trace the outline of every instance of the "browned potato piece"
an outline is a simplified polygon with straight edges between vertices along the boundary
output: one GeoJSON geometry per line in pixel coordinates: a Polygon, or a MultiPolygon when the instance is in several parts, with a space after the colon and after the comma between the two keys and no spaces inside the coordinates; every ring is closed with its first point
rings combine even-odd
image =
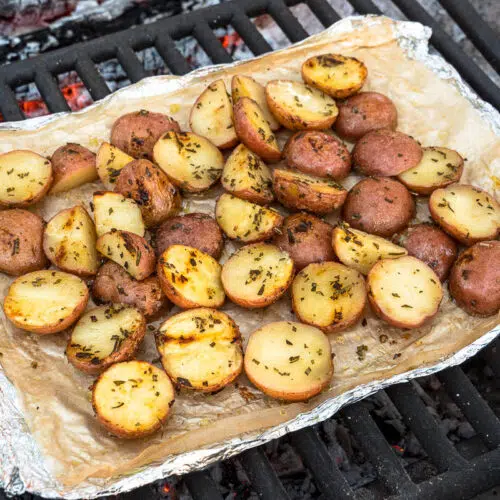
{"type": "Polygon", "coordinates": [[[250,336],[245,353],[244,362],[245,372],[251,382],[258,388],[271,397],[289,401],[304,401],[316,395],[329,385],[333,374],[333,364],[330,344],[326,335],[320,330],[314,327],[296,322],[287,322],[283,321],[268,324],[253,332],[250,336]]]}
{"type": "Polygon", "coordinates": [[[172,118],[164,114],[152,112],[145,110],[139,111],[130,113],[120,116],[114,123],[112,129],[110,143],[134,158],[143,158],[152,159],[153,148],[158,139],[168,131],[180,132],[179,124],[172,118]]]}
{"type": "Polygon", "coordinates": [[[397,110],[393,102],[385,95],[375,92],[362,92],[342,101],[338,102],[339,113],[334,128],[337,134],[344,139],[352,142],[356,141],[369,132],[379,129],[385,129],[396,130],[398,118],[397,110]]]}
{"type": "Polygon", "coordinates": [[[241,337],[238,327],[232,319],[223,312],[208,308],[198,308],[182,312],[167,319],[160,327],[156,336],[156,343],[163,367],[167,373],[178,386],[205,392],[212,392],[220,390],[230,383],[241,373],[243,366],[243,357],[241,345],[241,337]]]}
{"type": "Polygon", "coordinates": [[[272,113],[283,126],[291,130],[319,130],[326,129],[332,126],[338,114],[338,110],[334,100],[328,95],[301,82],[289,80],[272,80],[267,83],[265,91],[268,105],[272,113]]]}
{"type": "Polygon", "coordinates": [[[281,152],[279,148],[277,140],[270,127],[262,111],[257,103],[253,100],[247,97],[241,97],[234,106],[234,126],[239,139],[245,145],[264,160],[271,163],[281,160],[281,152]]]}
{"type": "Polygon", "coordinates": [[[470,246],[476,242],[495,239],[500,233],[500,206],[493,196],[482,190],[470,185],[455,184],[447,187],[433,191],[429,199],[429,208],[432,218],[449,234],[465,245],[470,246]]]}
{"type": "Polygon", "coordinates": [[[43,239],[44,223],[41,217],[26,210],[20,209],[13,209],[9,210],[0,211],[0,271],[15,276],[42,269],[47,266],[47,260],[43,251],[42,243],[43,239]]]}
{"type": "Polygon", "coordinates": [[[302,66],[302,77],[306,83],[336,98],[345,98],[359,91],[363,85],[366,79],[368,71],[364,63],[353,57],[346,57],[339,54],[330,54],[332,53],[315,56],[310,58],[305,61],[302,66]]]}
{"type": "Polygon", "coordinates": [[[260,308],[265,307],[277,301],[286,291],[293,279],[294,267],[293,261],[288,253],[273,245],[262,243],[243,246],[231,256],[223,265],[221,277],[225,292],[234,303],[246,308],[260,308]]]}
{"type": "Polygon", "coordinates": [[[397,131],[393,131],[386,129],[381,129],[370,132],[361,138],[356,144],[353,150],[352,155],[353,163],[361,173],[367,176],[395,176],[409,169],[416,167],[421,160],[423,152],[421,147],[414,139],[407,135],[397,131]]]}
{"type": "Polygon", "coordinates": [[[408,226],[415,213],[415,203],[412,196],[404,185],[392,179],[380,177],[374,177],[361,180],[350,190],[342,209],[343,218],[350,226],[372,234],[387,237],[392,235],[408,226]]]}
{"type": "Polygon", "coordinates": [[[348,150],[343,143],[331,135],[320,131],[307,131],[303,132],[298,132],[290,137],[283,151],[283,157],[289,167],[297,169],[301,172],[319,177],[327,177],[336,180],[340,180],[346,177],[350,171],[351,167],[351,158],[348,150]]]}
{"type": "Polygon", "coordinates": [[[343,204],[347,196],[347,191],[339,184],[332,180],[315,177],[305,174],[282,169],[275,169],[273,173],[273,186],[276,197],[280,203],[289,208],[295,210],[306,210],[318,214],[326,214],[332,212],[343,204]]]}
{"type": "Polygon", "coordinates": [[[50,192],[52,194],[67,191],[88,182],[92,182],[98,179],[96,167],[96,155],[86,148],[78,144],[73,143],[69,143],[60,147],[52,154],[51,161],[53,169],[54,179],[50,192]]]}
{"type": "Polygon", "coordinates": [[[51,164],[49,160],[38,154],[27,150],[15,150],[0,155],[0,207],[26,207],[39,201],[45,196],[51,185],[53,178],[53,172],[51,164]]]}
{"type": "Polygon", "coordinates": [[[294,280],[291,288],[293,310],[301,322],[320,328],[326,333],[336,333],[346,329],[358,322],[362,315],[366,302],[366,285],[363,276],[357,271],[336,262],[312,263],[298,273],[294,280]]]}
{"type": "Polygon", "coordinates": [[[133,278],[119,265],[111,261],[107,261],[99,270],[94,281],[92,291],[93,296],[96,302],[103,303],[117,303],[126,304],[135,307],[143,314],[148,317],[154,316],[168,306],[168,301],[161,289],[160,282],[156,276],[151,276],[142,281],[138,281],[133,278]]]}
{"type": "Polygon", "coordinates": [[[15,326],[21,329],[39,334],[49,334],[59,332],[67,328],[74,323],[85,309],[89,298],[89,293],[85,281],[69,273],[49,270],[42,270],[29,273],[19,277],[11,284],[3,305],[5,315],[15,326]]]}
{"type": "Polygon", "coordinates": [[[375,313],[382,319],[394,326],[401,328],[418,328],[437,313],[443,294],[442,287],[438,277],[431,268],[420,260],[410,256],[404,256],[397,259],[387,259],[377,262],[370,271],[367,278],[369,301],[375,313]]]}
{"type": "Polygon", "coordinates": [[[174,386],[164,371],[145,361],[134,360],[114,364],[101,374],[93,386],[92,391],[92,405],[98,421],[110,432],[118,437],[130,439],[143,437],[151,434],[159,430],[166,420],[175,399],[174,386]]]}
{"type": "Polygon", "coordinates": [[[114,363],[126,361],[134,357],[146,333],[146,321],[144,317],[137,309],[119,304],[114,305],[102,306],[92,309],[83,314],[74,327],[67,344],[66,355],[70,363],[79,370],[92,375],[100,373],[114,363]]]}
{"type": "Polygon", "coordinates": [[[425,262],[435,272],[442,282],[446,280],[451,267],[457,257],[457,246],[454,240],[436,226],[424,223],[408,227],[404,232],[395,236],[395,242],[408,250],[408,254],[417,258],[425,262]]]}
{"type": "Polygon", "coordinates": [[[398,178],[407,188],[416,193],[426,195],[437,189],[459,181],[463,171],[464,161],[462,157],[455,151],[444,147],[428,147],[423,149],[423,155],[421,161],[413,168],[405,171],[397,176],[398,178]]]}
{"type": "Polygon", "coordinates": [[[333,228],[330,224],[312,215],[305,213],[296,213],[286,218],[280,232],[276,234],[271,242],[288,253],[294,261],[295,267],[299,271],[311,263],[335,260],[335,254],[331,245],[333,228]]]}
{"type": "Polygon", "coordinates": [[[106,187],[108,189],[112,189],[118,176],[125,165],[134,160],[134,158],[107,142],[103,142],[99,148],[96,157],[96,164],[97,172],[101,181],[106,187]]]}
{"type": "Polygon", "coordinates": [[[130,232],[114,230],[104,234],[98,238],[96,246],[98,251],[103,255],[123,267],[131,276],[140,281],[143,280],[154,272],[156,261],[154,251],[144,238],[130,232]]]}
{"type": "Polygon", "coordinates": [[[498,313],[500,308],[500,241],[484,241],[474,245],[460,254],[451,271],[449,282],[449,289],[458,306],[469,314],[477,316],[488,316],[498,313]]]}
{"type": "Polygon", "coordinates": [[[173,215],[178,212],[181,202],[180,196],[176,188],[169,180],[166,174],[157,166],[147,160],[136,160],[131,162],[122,169],[116,181],[115,192],[121,193],[125,196],[134,200],[139,206],[141,210],[144,222],[147,227],[154,227],[173,215]]]}

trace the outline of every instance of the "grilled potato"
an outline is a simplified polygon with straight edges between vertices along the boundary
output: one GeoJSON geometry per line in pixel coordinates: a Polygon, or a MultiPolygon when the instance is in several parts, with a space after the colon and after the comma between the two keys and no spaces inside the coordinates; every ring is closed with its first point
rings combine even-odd
{"type": "Polygon", "coordinates": [[[332,97],[342,99],[350,96],[360,90],[366,80],[368,71],[364,63],[353,57],[347,57],[337,54],[323,54],[307,59],[302,66],[302,77],[307,84],[319,89],[332,97]]]}
{"type": "Polygon", "coordinates": [[[419,327],[436,314],[443,296],[443,290],[439,279],[432,269],[420,260],[410,256],[405,256],[396,260],[390,259],[384,259],[376,263],[369,272],[367,279],[369,301],[375,313],[382,319],[394,326],[401,328],[415,328],[419,327]]]}
{"type": "Polygon", "coordinates": [[[146,333],[146,321],[144,317],[137,309],[119,304],[94,308],[86,312],[75,325],[68,341],[66,355],[70,363],[79,370],[92,375],[98,374],[114,363],[125,361],[133,358],[146,333]]]}
{"type": "Polygon", "coordinates": [[[470,185],[454,184],[445,188],[435,189],[429,199],[429,208],[432,218],[449,234],[465,245],[470,246],[476,242],[496,239],[500,233],[500,206],[493,196],[482,190],[470,185]]]}
{"type": "Polygon", "coordinates": [[[27,150],[15,150],[0,155],[0,206],[9,207],[26,207],[40,201],[50,188],[53,178],[53,169],[50,161],[42,156],[27,150]]]}
{"type": "Polygon", "coordinates": [[[334,229],[333,234],[333,247],[337,256],[342,263],[361,272],[366,275],[377,261],[383,259],[396,259],[407,255],[407,250],[390,242],[386,239],[351,228],[346,224],[341,224],[334,229]]]}
{"type": "Polygon", "coordinates": [[[48,270],[42,270],[29,273],[17,278],[10,286],[3,306],[6,317],[18,328],[39,334],[47,334],[59,332],[67,328],[74,323],[85,309],[89,298],[89,293],[85,282],[76,276],[63,272],[48,270]]]}
{"type": "Polygon", "coordinates": [[[97,250],[104,256],[123,267],[132,277],[139,281],[143,280],[152,274],[155,268],[156,261],[154,251],[145,239],[131,232],[113,230],[100,236],[97,241],[96,246],[97,250]]]}
{"type": "Polygon", "coordinates": [[[175,399],[174,387],[166,373],[162,370],[144,361],[135,360],[114,364],[101,374],[95,383],[92,390],[92,404],[98,420],[107,430],[117,437],[130,439],[143,437],[151,434],[159,430],[166,420],[175,399]]]}
{"type": "Polygon", "coordinates": [[[244,144],[252,151],[258,155],[264,160],[271,163],[281,160],[281,154],[276,137],[271,130],[270,126],[258,104],[253,100],[248,97],[241,97],[234,106],[234,123],[236,132],[239,139],[244,144]]]}
{"type": "Polygon", "coordinates": [[[43,246],[46,255],[52,264],[63,270],[83,277],[95,275],[98,268],[98,256],[96,248],[96,232],[93,221],[83,206],[78,205],[71,208],[60,211],[49,221],[44,231],[43,246]]]}
{"type": "Polygon", "coordinates": [[[187,309],[202,307],[218,308],[224,304],[225,296],[221,281],[221,266],[213,257],[193,247],[181,245],[172,245],[162,254],[159,260],[157,273],[164,293],[173,303],[182,308],[187,309]]]}
{"type": "Polygon", "coordinates": [[[280,203],[293,210],[305,210],[321,215],[329,213],[342,206],[348,194],[347,190],[341,185],[332,180],[316,177],[298,172],[282,169],[275,169],[273,173],[273,186],[276,197],[280,203]]]}
{"type": "Polygon", "coordinates": [[[193,133],[187,132],[178,133],[174,132],[169,132],[162,136],[155,146],[153,152],[154,159],[175,185],[187,192],[201,192],[210,188],[221,176],[224,164],[224,158],[221,152],[207,139],[193,133]]]}
{"type": "Polygon", "coordinates": [[[357,271],[335,262],[312,263],[298,273],[293,282],[291,289],[293,310],[301,322],[320,328],[326,333],[336,333],[352,326],[361,318],[366,302],[366,287],[364,277],[357,271]]]}
{"type": "Polygon", "coordinates": [[[291,283],[294,275],[294,264],[289,254],[270,244],[258,243],[242,247],[231,256],[223,265],[221,277],[225,292],[232,301],[245,308],[258,308],[265,307],[277,301],[285,292],[291,283]]]}
{"type": "Polygon", "coordinates": [[[291,130],[320,130],[329,128],[334,123],[338,113],[338,110],[334,100],[329,96],[320,91],[300,82],[288,80],[271,80],[266,86],[266,97],[268,105],[272,113],[283,126],[291,130]]]}
{"type": "Polygon", "coordinates": [[[275,232],[281,225],[283,221],[283,217],[276,211],[235,197],[229,194],[223,194],[218,199],[216,203],[215,212],[216,220],[223,231],[229,238],[238,240],[246,243],[263,241],[272,237],[275,232]]]}
{"type": "Polygon", "coordinates": [[[253,332],[249,339],[244,358],[245,373],[253,384],[262,391],[271,397],[289,401],[303,401],[315,396],[328,386],[333,375],[333,364],[330,344],[326,335],[320,330],[314,327],[295,322],[287,322],[283,321],[268,324],[253,332]]]}
{"type": "Polygon", "coordinates": [[[156,339],[157,346],[163,367],[170,377],[178,386],[205,392],[218,391],[230,383],[241,373],[243,365],[243,358],[240,333],[238,327],[231,318],[224,313],[211,308],[198,308],[182,312],[170,317],[160,326],[156,339]]]}
{"type": "Polygon", "coordinates": [[[204,137],[216,146],[222,149],[230,148],[237,144],[238,140],[235,130],[233,120],[233,108],[223,80],[219,79],[211,83],[202,93],[198,98],[192,107],[189,119],[190,127],[194,133],[204,137]]]}
{"type": "Polygon", "coordinates": [[[130,199],[119,193],[104,191],[98,191],[93,194],[93,209],[97,235],[100,236],[113,230],[124,230],[138,235],[142,237],[145,233],[145,227],[141,211],[139,207],[134,200],[130,199]]]}
{"type": "Polygon", "coordinates": [[[103,142],[99,148],[96,157],[96,164],[97,172],[101,181],[107,189],[112,189],[122,169],[130,162],[134,160],[134,158],[107,142],[103,142]]]}
{"type": "Polygon", "coordinates": [[[222,174],[221,183],[225,190],[238,197],[257,204],[267,204],[272,202],[274,198],[272,190],[272,179],[271,174],[268,168],[260,158],[247,148],[244,144],[239,144],[233,151],[226,161],[222,174]]]}

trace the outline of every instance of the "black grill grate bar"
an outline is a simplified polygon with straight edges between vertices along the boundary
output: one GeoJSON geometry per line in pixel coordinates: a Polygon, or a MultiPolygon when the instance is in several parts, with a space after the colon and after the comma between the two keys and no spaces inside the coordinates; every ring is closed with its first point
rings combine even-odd
{"type": "MultiPolygon", "coordinates": [[[[290,10],[283,0],[270,0],[268,9],[269,13],[292,43],[300,41],[309,36],[308,34],[290,10]]],[[[293,6],[293,1],[292,4],[288,3],[293,6]]]]}
{"type": "Polygon", "coordinates": [[[243,39],[254,55],[260,55],[272,51],[272,48],[260,33],[253,23],[250,20],[243,12],[236,12],[231,22],[232,25],[236,31],[243,39]]]}
{"type": "Polygon", "coordinates": [[[126,45],[120,45],[117,51],[116,55],[121,65],[133,83],[139,81],[148,75],[144,68],[142,64],[130,46],[126,45]]]}
{"type": "Polygon", "coordinates": [[[203,471],[196,471],[182,477],[192,496],[197,500],[224,500],[216,485],[209,475],[203,471]]]}
{"type": "Polygon", "coordinates": [[[59,87],[53,74],[45,69],[38,67],[35,74],[35,83],[50,112],[53,113],[69,111],[70,109],[59,87]]]}
{"type": "Polygon", "coordinates": [[[25,119],[25,117],[19,106],[14,92],[10,86],[5,83],[0,83],[0,112],[5,120],[19,121],[25,119]]]}
{"type": "Polygon", "coordinates": [[[359,14],[372,14],[383,15],[382,11],[370,0],[349,0],[349,2],[359,14]]]}
{"type": "Polygon", "coordinates": [[[197,24],[193,32],[193,35],[203,48],[214,64],[215,63],[231,63],[233,60],[226,50],[224,49],[212,30],[207,23],[202,22],[197,24]]]}
{"type": "Polygon", "coordinates": [[[187,61],[177,49],[173,40],[167,36],[157,37],[155,44],[156,49],[171,72],[177,75],[184,75],[191,71],[191,68],[187,61]]]}
{"type": "Polygon", "coordinates": [[[340,20],[340,17],[330,5],[326,0],[305,0],[310,9],[323,25],[324,27],[328,27],[332,24],[340,20]]]}
{"type": "Polygon", "coordinates": [[[93,61],[84,54],[79,54],[75,67],[75,68],[80,78],[88,90],[94,101],[100,100],[109,94],[110,91],[106,83],[97,70],[93,61]]]}

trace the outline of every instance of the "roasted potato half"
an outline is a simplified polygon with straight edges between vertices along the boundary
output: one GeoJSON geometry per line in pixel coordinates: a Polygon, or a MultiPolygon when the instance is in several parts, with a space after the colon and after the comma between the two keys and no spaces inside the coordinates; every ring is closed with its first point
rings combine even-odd
{"type": "Polygon", "coordinates": [[[229,194],[223,194],[218,199],[216,203],[215,212],[216,220],[223,232],[231,239],[235,239],[247,243],[263,241],[272,237],[277,229],[281,226],[283,220],[283,216],[273,209],[264,207],[236,197],[229,194]]]}
{"type": "Polygon", "coordinates": [[[126,197],[120,193],[105,191],[98,191],[93,194],[93,209],[97,235],[100,236],[113,230],[124,230],[138,235],[142,237],[145,233],[145,225],[143,219],[141,210],[135,201],[126,197]]]}
{"type": "Polygon", "coordinates": [[[288,253],[281,250],[274,245],[259,243],[243,246],[231,256],[223,265],[221,277],[225,292],[234,303],[246,308],[258,308],[265,307],[275,302],[285,293],[292,281],[294,273],[294,264],[288,253]]]}
{"type": "Polygon", "coordinates": [[[383,238],[350,228],[347,224],[342,224],[334,228],[333,235],[333,247],[338,258],[341,262],[347,266],[355,269],[366,275],[377,261],[384,259],[397,259],[408,254],[406,249],[396,245],[383,238]]]}
{"type": "Polygon", "coordinates": [[[369,272],[367,279],[369,301],[375,313],[382,319],[394,326],[401,328],[415,328],[419,327],[436,314],[443,296],[443,290],[439,279],[432,269],[420,260],[410,256],[405,256],[396,260],[392,259],[384,259],[376,263],[369,272]]]}
{"type": "Polygon", "coordinates": [[[146,333],[146,321],[143,315],[135,308],[119,304],[92,308],[84,314],[75,325],[69,338],[66,350],[66,355],[70,363],[79,370],[92,375],[98,374],[114,363],[125,361],[133,358],[146,333]]]}
{"type": "Polygon", "coordinates": [[[154,148],[153,155],[155,161],[167,175],[174,184],[186,192],[200,192],[209,189],[221,176],[224,164],[224,157],[217,147],[205,138],[190,132],[169,132],[160,138],[154,148]]]}
{"type": "Polygon", "coordinates": [[[114,364],[101,374],[93,386],[92,393],[92,405],[98,421],[111,433],[117,437],[130,439],[143,437],[151,434],[159,430],[166,420],[175,399],[174,386],[164,371],[145,361],[134,360],[114,364]]]}
{"type": "Polygon", "coordinates": [[[96,242],[97,238],[94,223],[83,206],[77,206],[60,211],[48,222],[44,232],[43,247],[46,255],[51,262],[60,269],[83,277],[96,275],[98,267],[98,254],[96,248],[96,242]]]}
{"type": "Polygon", "coordinates": [[[272,177],[270,171],[263,161],[243,144],[239,144],[233,151],[226,161],[222,174],[221,183],[225,190],[238,197],[257,204],[267,204],[272,202],[274,198],[272,187],[272,177]]]}
{"type": "Polygon", "coordinates": [[[99,148],[96,157],[96,164],[97,172],[101,181],[107,189],[112,189],[122,169],[130,162],[134,160],[134,158],[107,142],[103,142],[99,148]]]}
{"type": "Polygon", "coordinates": [[[463,171],[464,161],[458,152],[444,147],[427,147],[423,149],[422,159],[416,166],[399,174],[398,178],[407,188],[416,193],[424,195],[428,195],[438,188],[442,188],[448,185],[459,181],[463,171]]]}
{"type": "Polygon", "coordinates": [[[276,168],[273,173],[273,186],[276,197],[280,203],[292,210],[304,210],[322,215],[332,212],[344,204],[348,191],[341,185],[332,180],[328,179],[320,178],[294,171],[276,168]]]}
{"type": "Polygon", "coordinates": [[[201,307],[217,308],[222,306],[225,300],[225,295],[221,280],[221,266],[213,257],[193,247],[181,245],[171,245],[160,257],[157,272],[161,286],[166,296],[179,307],[186,309],[201,307]]]}
{"type": "Polygon", "coordinates": [[[341,99],[351,96],[360,90],[366,79],[368,71],[364,63],[353,57],[347,57],[337,54],[333,54],[329,53],[311,57],[304,62],[302,66],[302,76],[306,84],[313,86],[333,97],[341,99]]]}
{"type": "Polygon", "coordinates": [[[333,374],[333,364],[330,344],[326,335],[320,330],[314,327],[296,322],[287,322],[283,321],[270,323],[255,331],[250,336],[244,358],[244,364],[245,372],[251,382],[262,391],[271,397],[288,401],[304,401],[318,394],[329,385],[333,374]]]}
{"type": "Polygon", "coordinates": [[[301,322],[315,326],[327,333],[336,333],[352,326],[361,318],[366,302],[366,286],[364,278],[357,270],[349,268],[342,264],[335,262],[312,263],[298,273],[293,282],[291,289],[293,310],[301,322]]]}
{"type": "Polygon", "coordinates": [[[208,308],[198,308],[182,312],[167,319],[160,327],[156,336],[156,343],[163,367],[174,383],[181,387],[206,392],[218,391],[230,383],[241,373],[243,366],[243,358],[240,332],[233,320],[223,312],[208,308]]]}
{"type": "Polygon", "coordinates": [[[230,148],[237,144],[238,140],[233,121],[233,108],[223,80],[219,79],[211,83],[202,93],[195,102],[191,110],[189,121],[191,129],[194,133],[204,137],[220,149],[230,148]]]}
{"type": "Polygon", "coordinates": [[[320,130],[330,128],[337,117],[338,111],[335,101],[328,95],[316,89],[297,81],[287,80],[273,80],[268,82],[265,89],[267,102],[270,110],[280,123],[285,127],[291,130],[320,130]]]}
{"type": "Polygon", "coordinates": [[[15,150],[0,155],[0,206],[9,207],[26,207],[40,201],[50,188],[53,178],[53,169],[50,161],[42,156],[28,150],[15,150]]]}
{"type": "Polygon", "coordinates": [[[134,278],[139,281],[143,280],[149,276],[154,272],[156,261],[154,251],[145,239],[131,232],[113,230],[104,234],[97,239],[96,247],[99,253],[121,266],[134,278]]]}
{"type": "Polygon", "coordinates": [[[64,272],[48,270],[42,270],[29,273],[17,278],[10,286],[3,306],[6,317],[18,328],[39,334],[57,333],[67,328],[77,320],[86,307],[89,297],[87,286],[83,280],[73,275],[64,272]]]}

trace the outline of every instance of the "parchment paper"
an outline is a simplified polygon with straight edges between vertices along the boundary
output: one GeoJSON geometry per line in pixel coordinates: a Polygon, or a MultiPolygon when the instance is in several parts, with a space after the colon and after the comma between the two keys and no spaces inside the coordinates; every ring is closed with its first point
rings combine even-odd
{"type": "MultiPolygon", "coordinates": [[[[15,386],[24,418],[43,455],[48,479],[38,467],[33,478],[38,491],[74,497],[79,493],[89,497],[111,491],[120,484],[117,475],[129,475],[142,469],[141,482],[154,479],[154,467],[144,468],[149,463],[159,464],[173,455],[206,447],[198,454],[200,464],[215,446],[219,451],[217,458],[224,458],[224,442],[234,437],[227,455],[251,445],[264,430],[290,421],[300,414],[316,412],[318,421],[330,415],[325,402],[363,384],[369,384],[357,393],[358,398],[372,391],[377,383],[399,374],[439,363],[480,338],[499,324],[499,315],[484,319],[473,318],[454,306],[445,289],[445,296],[437,316],[422,328],[414,330],[396,329],[377,319],[367,306],[363,322],[341,334],[329,336],[334,354],[335,372],[330,389],[306,403],[284,404],[265,396],[253,387],[242,374],[236,382],[215,395],[181,392],[177,396],[171,417],[161,432],[146,439],[126,441],[110,437],[96,421],[91,407],[89,387],[94,379],[78,372],[67,362],[64,353],[67,333],[39,337],[16,329],[2,315],[3,325],[0,330],[0,362],[8,378],[15,386]]],[[[235,65],[202,70],[181,78],[162,76],[148,79],[82,112],[35,120],[16,131],[16,125],[0,127],[0,152],[16,149],[30,149],[47,156],[65,142],[77,142],[95,151],[103,140],[109,140],[110,126],[118,116],[141,108],[166,113],[174,117],[184,129],[188,129],[188,114],[193,101],[211,81],[223,77],[229,89],[231,76],[238,73],[250,75],[262,83],[274,78],[300,79],[300,66],[307,57],[329,51],[356,56],[368,66],[368,79],[363,90],[376,90],[389,96],[396,104],[399,116],[398,129],[413,136],[423,144],[445,146],[458,150],[467,160],[462,182],[471,183],[498,195],[500,187],[500,140],[491,123],[484,119],[484,105],[476,109],[457,87],[440,78],[421,62],[408,58],[403,40],[396,40],[400,26],[423,28],[416,23],[395,23],[388,18],[346,19],[340,25],[291,48],[235,65]]],[[[265,310],[249,311],[227,302],[223,309],[239,324],[244,338],[261,325],[276,320],[293,318],[289,295],[265,310]]],[[[34,209],[47,220],[61,209],[82,202],[88,207],[92,192],[103,187],[96,183],[56,196],[50,196],[34,209]]],[[[219,191],[214,189],[202,196],[185,197],[184,211],[213,213],[214,200],[219,191]]],[[[150,331],[138,357],[151,361],[158,359],[150,331]]],[[[417,221],[430,220],[424,199],[419,201],[417,221]]],[[[11,280],[0,275],[0,295],[4,297],[11,280]]],[[[23,476],[19,480],[30,489],[26,468],[19,466],[23,476]]],[[[237,247],[232,243],[227,243],[222,262],[237,247]]],[[[353,174],[343,183],[349,188],[358,180],[353,174]]],[[[179,473],[189,470],[189,465],[179,460],[179,473]]],[[[16,458],[16,445],[9,442],[12,459],[16,458]]],[[[287,431],[289,427],[281,426],[274,437],[287,431]]],[[[12,396],[0,386],[4,399],[12,396]]],[[[283,143],[288,134],[282,133],[279,140],[283,143]]],[[[130,487],[139,486],[130,481],[130,487]]]]}

